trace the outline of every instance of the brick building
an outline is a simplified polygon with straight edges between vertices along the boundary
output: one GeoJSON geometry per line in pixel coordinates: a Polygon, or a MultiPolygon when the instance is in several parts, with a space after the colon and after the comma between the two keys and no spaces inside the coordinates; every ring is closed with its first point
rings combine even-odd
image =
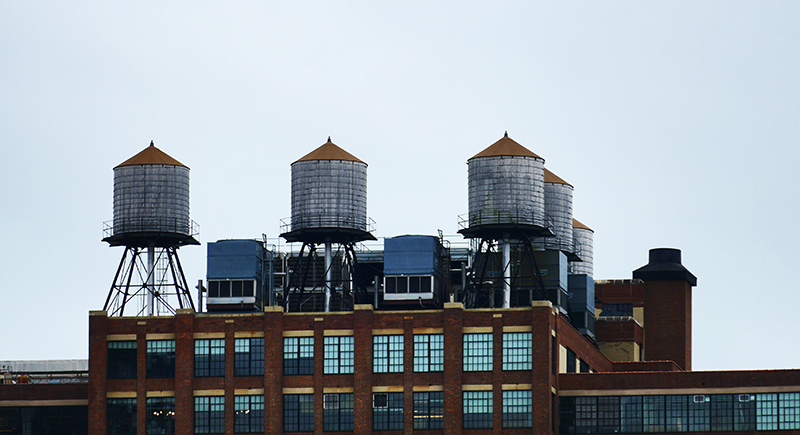
{"type": "Polygon", "coordinates": [[[634,272],[634,280],[598,281],[597,293],[612,316],[598,316],[595,344],[570,323],[567,316],[549,301],[534,301],[530,307],[465,309],[461,303],[445,303],[442,309],[379,310],[370,305],[356,305],[352,311],[285,313],[282,307],[269,307],[258,313],[199,313],[180,309],[176,316],[114,318],[101,311],[90,314],[89,432],[114,434],[191,433],[418,433],[422,434],[499,433],[627,433],[672,432],[755,433],[776,430],[800,431],[800,370],[717,372],[691,372],[691,365],[691,289],[697,279],[678,263],[660,261],[664,252],[653,250],[650,264],[634,272]],[[638,350],[621,359],[623,348],[638,350]]]}

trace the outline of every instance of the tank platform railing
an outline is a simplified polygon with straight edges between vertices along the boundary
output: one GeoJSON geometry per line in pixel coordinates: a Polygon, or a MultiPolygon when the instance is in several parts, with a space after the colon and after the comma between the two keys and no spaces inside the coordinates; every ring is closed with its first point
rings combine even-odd
{"type": "Polygon", "coordinates": [[[283,234],[298,230],[316,228],[343,228],[360,230],[371,233],[375,232],[376,228],[375,221],[371,218],[367,217],[366,222],[360,221],[356,215],[344,215],[340,216],[320,215],[314,216],[305,216],[300,219],[284,218],[280,220],[281,232],[283,234]]]}
{"type": "Polygon", "coordinates": [[[141,217],[137,218],[119,218],[109,221],[103,222],[103,232],[104,238],[109,238],[114,236],[123,234],[144,232],[149,233],[173,233],[187,235],[193,237],[199,234],[199,225],[194,221],[190,219],[180,218],[161,217],[157,218],[153,217],[141,217]]]}
{"type": "Polygon", "coordinates": [[[554,220],[546,214],[536,214],[530,210],[515,210],[507,211],[487,210],[476,213],[462,214],[458,216],[458,222],[459,230],[485,225],[521,224],[538,226],[552,231],[554,227],[554,220]]]}

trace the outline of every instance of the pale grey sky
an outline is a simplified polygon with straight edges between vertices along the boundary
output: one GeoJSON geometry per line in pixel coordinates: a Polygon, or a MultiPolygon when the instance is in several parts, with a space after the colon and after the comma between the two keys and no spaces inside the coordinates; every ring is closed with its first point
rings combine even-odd
{"type": "Polygon", "coordinates": [[[546,167],[575,186],[575,217],[595,230],[595,279],[630,278],[631,271],[645,264],[650,247],[674,247],[683,250],[683,262],[699,279],[694,295],[694,369],[800,368],[794,322],[800,302],[797,280],[798,250],[800,98],[800,4],[791,1],[547,2],[542,1],[452,2],[299,1],[295,2],[0,1],[0,320],[4,334],[0,360],[87,358],[88,311],[102,308],[122,251],[102,243],[102,222],[112,219],[112,168],[154,141],[157,146],[191,168],[192,218],[199,223],[202,246],[179,251],[190,284],[205,276],[205,242],[224,238],[278,236],[280,219],[290,215],[290,164],[332,137],[334,142],[369,164],[368,213],[377,223],[377,235],[456,233],[458,215],[467,212],[466,160],[501,137],[503,132],[546,159],[546,167]]]}

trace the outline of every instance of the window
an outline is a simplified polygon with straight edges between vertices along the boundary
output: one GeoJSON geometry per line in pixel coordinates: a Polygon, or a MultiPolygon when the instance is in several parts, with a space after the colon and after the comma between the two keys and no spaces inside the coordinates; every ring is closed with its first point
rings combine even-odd
{"type": "Polygon", "coordinates": [[[404,418],[403,413],[404,396],[402,392],[393,392],[389,393],[373,393],[373,430],[402,430],[404,418]]]}
{"type": "Polygon", "coordinates": [[[349,374],[353,373],[354,350],[353,340],[353,336],[328,336],[324,338],[324,374],[349,374]]]}
{"type": "Polygon", "coordinates": [[[314,337],[284,337],[284,375],[309,375],[313,374],[314,364],[314,337]]]}
{"type": "Polygon", "coordinates": [[[312,394],[303,394],[299,395],[284,395],[283,405],[284,409],[284,432],[309,432],[314,431],[314,398],[312,394]]]}
{"type": "Polygon", "coordinates": [[[420,334],[414,336],[414,372],[439,372],[443,371],[444,353],[444,341],[443,334],[420,334]]]}
{"type": "Polygon", "coordinates": [[[633,303],[603,303],[602,308],[601,317],[618,316],[633,316],[633,303]]]}
{"type": "Polygon", "coordinates": [[[735,399],[734,395],[726,394],[728,395],[710,395],[710,419],[711,431],[730,431],[734,430],[734,425],[733,400],[735,399]]]}
{"type": "Polygon", "coordinates": [[[147,398],[146,405],[146,435],[174,434],[175,404],[174,397],[155,397],[151,398],[147,398]]]}
{"type": "Polygon", "coordinates": [[[577,357],[574,351],[567,347],[566,352],[566,373],[577,373],[576,361],[577,363],[577,357]]]}
{"type": "Polygon", "coordinates": [[[778,394],[771,393],[771,394],[756,394],[757,407],[756,420],[757,426],[757,430],[778,430],[778,394]]]}
{"type": "Polygon", "coordinates": [[[253,297],[260,298],[261,295],[255,293],[256,281],[252,280],[209,280],[208,295],[209,298],[214,298],[221,297],[225,298],[230,297],[253,297]]]}
{"type": "Polygon", "coordinates": [[[665,396],[643,396],[644,432],[663,432],[665,425],[665,416],[664,412],[665,396]]]}
{"type": "Polygon", "coordinates": [[[675,395],[671,396],[666,396],[666,401],[665,405],[666,411],[666,432],[683,432],[687,430],[688,422],[687,396],[679,395],[675,395]]]}
{"type": "Polygon", "coordinates": [[[373,368],[375,373],[402,373],[404,369],[403,363],[404,353],[404,335],[377,335],[373,337],[373,368]]]}
{"type": "Polygon", "coordinates": [[[336,394],[325,394],[323,398],[323,431],[352,431],[354,427],[353,393],[340,393],[336,394]]]}
{"type": "Polygon", "coordinates": [[[195,410],[194,427],[195,433],[224,433],[225,429],[225,413],[224,396],[204,396],[202,397],[195,397],[195,410]]]}
{"type": "Polygon", "coordinates": [[[493,337],[491,333],[472,333],[463,335],[463,371],[492,371],[493,342],[493,337]]]}
{"type": "Polygon", "coordinates": [[[574,411],[576,431],[579,433],[590,433],[595,432],[597,424],[597,397],[576,397],[574,411]]]}
{"type": "Polygon", "coordinates": [[[493,400],[492,401],[493,391],[463,391],[463,426],[465,429],[484,428],[492,428],[493,416],[492,418],[493,400]]]}
{"type": "Polygon", "coordinates": [[[503,428],[528,428],[532,427],[532,391],[503,391],[503,403],[502,408],[503,428]]]}
{"type": "Polygon", "coordinates": [[[780,429],[800,429],[800,393],[779,393],[779,415],[780,429]]]}
{"type": "MultiPolygon", "coordinates": [[[[136,435],[137,409],[135,398],[109,398],[107,401],[107,435],[136,435]]],[[[1,424],[0,426],[0,432],[3,432],[1,424]]]]}
{"type": "Polygon", "coordinates": [[[152,340],[147,342],[146,374],[147,378],[174,378],[175,372],[175,340],[152,340]]]}
{"type": "Polygon", "coordinates": [[[503,333],[503,370],[532,370],[532,332],[522,332],[520,333],[503,333]]]}
{"type": "Polygon", "coordinates": [[[235,340],[235,353],[234,357],[235,363],[234,376],[260,376],[264,374],[264,338],[239,338],[235,340]]]}
{"type": "Polygon", "coordinates": [[[711,422],[711,396],[707,395],[690,395],[688,398],[688,431],[709,431],[711,422]]]}
{"type": "Polygon", "coordinates": [[[197,339],[195,342],[195,351],[194,368],[196,377],[220,377],[225,375],[225,339],[197,339]]]}
{"type": "Polygon", "coordinates": [[[260,395],[243,395],[241,396],[235,396],[235,405],[234,428],[235,433],[264,433],[264,396],[260,395]]]}
{"type": "Polygon", "coordinates": [[[626,433],[638,433],[643,432],[642,396],[622,396],[620,399],[620,414],[621,432],[626,433]]]}
{"type": "Polygon", "coordinates": [[[756,405],[755,396],[748,394],[735,394],[733,399],[734,409],[734,430],[756,430],[756,405]]]}
{"type": "Polygon", "coordinates": [[[414,430],[435,429],[443,429],[443,415],[444,411],[443,400],[443,391],[437,391],[435,392],[413,392],[413,399],[414,405],[413,414],[414,430]]]}
{"type": "Polygon", "coordinates": [[[137,376],[137,341],[109,341],[107,344],[107,379],[135,379],[137,376]]]}
{"type": "Polygon", "coordinates": [[[597,416],[598,432],[605,433],[614,433],[619,432],[620,422],[620,399],[617,395],[610,397],[597,397],[597,416]]]}

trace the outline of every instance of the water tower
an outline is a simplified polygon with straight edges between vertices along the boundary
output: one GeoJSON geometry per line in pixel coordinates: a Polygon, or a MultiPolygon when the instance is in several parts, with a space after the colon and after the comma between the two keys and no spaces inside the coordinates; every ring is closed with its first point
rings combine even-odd
{"type": "Polygon", "coordinates": [[[124,316],[126,308],[138,315],[174,314],[177,308],[195,308],[177,253],[178,248],[184,245],[198,245],[194,223],[189,216],[189,168],[157,148],[151,140],[150,146],[114,168],[114,223],[106,224],[104,241],[111,246],[125,246],[124,251],[104,307],[110,316],[124,316]]]}
{"type": "Polygon", "coordinates": [[[512,293],[518,298],[517,306],[535,299],[546,299],[543,282],[533,249],[533,238],[553,236],[545,214],[544,189],[544,160],[506,135],[502,138],[468,160],[468,191],[469,213],[467,219],[461,219],[459,233],[475,242],[475,258],[463,298],[466,308],[476,308],[501,306],[508,309],[512,304],[512,293]],[[502,302],[495,302],[495,293],[502,289],[502,302]]]}
{"type": "Polygon", "coordinates": [[[291,224],[280,236],[289,242],[302,242],[302,246],[291,272],[284,304],[285,310],[315,311],[322,307],[326,313],[334,308],[332,302],[337,302],[339,310],[351,309],[353,304],[366,302],[366,290],[357,276],[358,268],[354,244],[367,240],[377,240],[371,233],[372,222],[368,220],[366,211],[367,189],[367,164],[336,145],[328,138],[328,142],[291,164],[292,176],[291,205],[292,209],[291,224]],[[324,277],[317,277],[314,272],[318,261],[317,249],[324,245],[324,277]],[[317,295],[323,295],[323,301],[317,306],[317,295]]]}

